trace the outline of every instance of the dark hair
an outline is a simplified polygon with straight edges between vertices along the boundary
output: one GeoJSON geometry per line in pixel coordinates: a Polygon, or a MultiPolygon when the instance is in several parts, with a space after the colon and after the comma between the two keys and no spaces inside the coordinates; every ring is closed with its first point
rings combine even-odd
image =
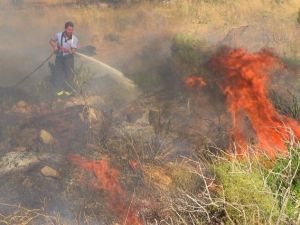
{"type": "Polygon", "coordinates": [[[74,26],[73,22],[69,21],[65,23],[65,29],[67,29],[69,27],[74,27],[74,26]]]}

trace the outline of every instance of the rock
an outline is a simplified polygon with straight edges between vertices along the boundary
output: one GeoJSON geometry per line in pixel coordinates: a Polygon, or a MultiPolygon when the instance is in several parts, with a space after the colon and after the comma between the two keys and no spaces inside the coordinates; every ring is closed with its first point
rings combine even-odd
{"type": "Polygon", "coordinates": [[[40,132],[40,138],[44,144],[52,144],[54,142],[54,138],[53,138],[52,134],[47,131],[42,129],[40,132]]]}
{"type": "Polygon", "coordinates": [[[34,110],[35,109],[26,102],[24,101],[20,101],[18,102],[12,107],[11,111],[17,113],[27,114],[31,114],[34,110]]]}
{"type": "Polygon", "coordinates": [[[41,171],[42,175],[46,177],[58,178],[59,177],[59,173],[57,172],[58,171],[48,166],[46,166],[42,168],[41,171]]]}

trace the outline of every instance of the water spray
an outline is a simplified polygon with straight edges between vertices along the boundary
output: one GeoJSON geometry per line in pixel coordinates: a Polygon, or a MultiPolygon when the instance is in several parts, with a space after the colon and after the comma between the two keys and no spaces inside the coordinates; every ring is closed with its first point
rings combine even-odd
{"type": "Polygon", "coordinates": [[[75,53],[75,54],[83,58],[95,63],[103,69],[109,75],[116,81],[124,85],[128,88],[135,88],[135,85],[132,80],[129,79],[125,77],[123,73],[116,69],[94,58],[78,52],[75,53]]]}

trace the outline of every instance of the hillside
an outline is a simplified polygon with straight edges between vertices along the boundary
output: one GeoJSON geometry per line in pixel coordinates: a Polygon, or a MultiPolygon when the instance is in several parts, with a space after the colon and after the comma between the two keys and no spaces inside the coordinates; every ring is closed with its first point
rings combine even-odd
{"type": "Polygon", "coordinates": [[[213,224],[300,224],[300,169],[299,141],[300,135],[299,79],[300,73],[300,2],[296,0],[247,0],[127,1],[76,1],[24,0],[20,1],[1,1],[0,6],[0,80],[0,224],[23,225],[57,224],[61,225],[120,224],[128,225],[165,224],[213,224]],[[69,94],[55,91],[51,82],[55,75],[56,61],[48,42],[58,32],[63,31],[66,20],[74,22],[74,33],[79,40],[72,80],[69,94]]]}

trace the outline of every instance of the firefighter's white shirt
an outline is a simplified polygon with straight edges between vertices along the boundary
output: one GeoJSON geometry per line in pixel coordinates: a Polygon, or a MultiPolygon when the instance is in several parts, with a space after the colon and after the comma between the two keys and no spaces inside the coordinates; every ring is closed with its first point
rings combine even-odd
{"type": "MultiPolygon", "coordinates": [[[[57,43],[58,48],[62,47],[67,49],[69,50],[73,49],[77,49],[78,47],[78,38],[74,35],[72,35],[72,38],[69,38],[64,35],[63,34],[65,32],[58,32],[60,33],[56,33],[55,36],[50,39],[54,41],[57,43]],[[62,35],[64,36],[62,38],[62,35]]],[[[71,54],[67,52],[68,53],[63,53],[63,56],[71,54]]]]}

